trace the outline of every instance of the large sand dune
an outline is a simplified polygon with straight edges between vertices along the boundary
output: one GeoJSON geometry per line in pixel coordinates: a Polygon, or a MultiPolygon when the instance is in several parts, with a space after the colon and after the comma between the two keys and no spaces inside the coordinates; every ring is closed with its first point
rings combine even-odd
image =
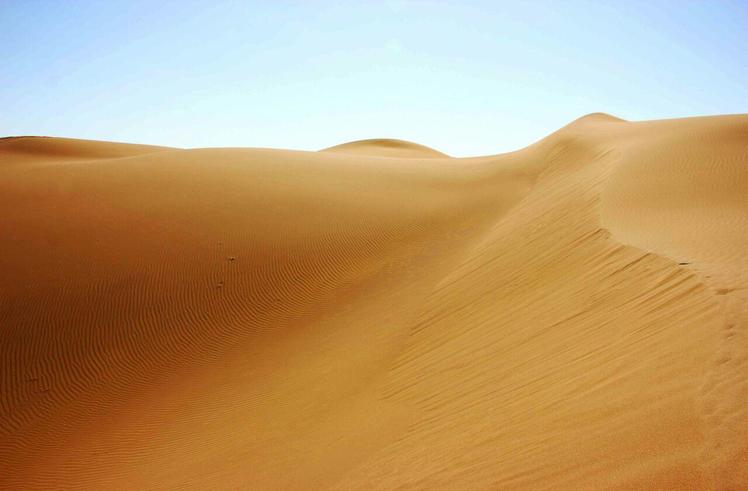
{"type": "Polygon", "coordinates": [[[396,140],[366,140],[315,152],[256,149],[179,149],[52,138],[0,138],[0,489],[740,489],[748,486],[748,115],[633,122],[593,113],[519,152],[476,158],[451,158],[431,148],[396,140]]]}

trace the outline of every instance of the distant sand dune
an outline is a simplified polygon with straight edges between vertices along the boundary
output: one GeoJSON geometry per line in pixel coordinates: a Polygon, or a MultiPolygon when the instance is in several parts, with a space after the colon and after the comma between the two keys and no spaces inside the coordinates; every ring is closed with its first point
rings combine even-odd
{"type": "Polygon", "coordinates": [[[260,149],[180,149],[67,139],[22,137],[0,139],[0,489],[27,489],[739,489],[748,486],[748,166],[748,115],[638,122],[593,113],[522,150],[502,155],[459,159],[401,140],[364,140],[313,152],[260,149]]]}
{"type": "Polygon", "coordinates": [[[0,151],[5,158],[9,160],[12,158],[16,160],[24,157],[50,159],[103,159],[133,156],[173,149],[166,147],[93,141],[64,138],[38,137],[6,137],[0,139],[0,151]]]}
{"type": "Polygon", "coordinates": [[[321,150],[325,152],[333,152],[349,154],[357,154],[387,157],[412,158],[449,158],[447,155],[428,147],[410,142],[394,139],[369,139],[346,143],[321,150]]]}

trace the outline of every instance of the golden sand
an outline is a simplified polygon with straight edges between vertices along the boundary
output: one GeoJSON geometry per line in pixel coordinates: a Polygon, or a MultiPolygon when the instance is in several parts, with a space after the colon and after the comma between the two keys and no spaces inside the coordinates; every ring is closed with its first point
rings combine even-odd
{"type": "Polygon", "coordinates": [[[179,149],[53,138],[0,138],[0,489],[740,489],[748,486],[748,115],[633,122],[593,113],[520,151],[478,158],[451,158],[431,148],[395,140],[366,140],[315,152],[256,149],[179,149]]]}

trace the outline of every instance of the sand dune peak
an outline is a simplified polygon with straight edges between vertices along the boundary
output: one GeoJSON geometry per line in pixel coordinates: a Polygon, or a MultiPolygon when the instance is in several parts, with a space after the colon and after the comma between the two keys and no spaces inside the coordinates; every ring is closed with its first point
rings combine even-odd
{"type": "Polygon", "coordinates": [[[324,152],[334,152],[369,155],[374,156],[409,158],[447,158],[450,156],[426,146],[404,140],[380,138],[378,139],[368,139],[355,141],[341,144],[321,150],[324,152]]]}

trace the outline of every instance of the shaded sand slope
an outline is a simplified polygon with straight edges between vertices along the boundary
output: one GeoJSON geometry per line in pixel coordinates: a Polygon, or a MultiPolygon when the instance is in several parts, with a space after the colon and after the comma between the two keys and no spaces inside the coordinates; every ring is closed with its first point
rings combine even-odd
{"type": "Polygon", "coordinates": [[[412,143],[353,142],[346,151],[303,152],[250,149],[181,150],[53,139],[0,140],[0,272],[0,487],[24,489],[262,488],[275,489],[421,489],[738,488],[747,484],[746,277],[748,117],[739,116],[631,123],[600,114],[583,117],[519,153],[456,160],[412,143]]]}

